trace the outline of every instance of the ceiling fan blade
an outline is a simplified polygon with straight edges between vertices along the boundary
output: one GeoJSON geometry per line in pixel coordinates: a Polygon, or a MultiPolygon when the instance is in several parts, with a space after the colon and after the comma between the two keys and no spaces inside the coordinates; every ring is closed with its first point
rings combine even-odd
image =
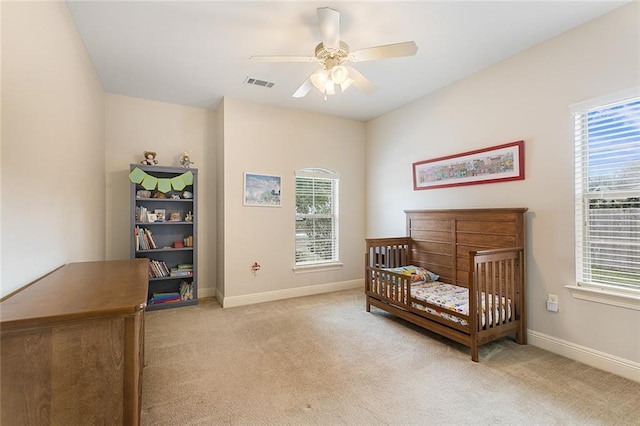
{"type": "Polygon", "coordinates": [[[327,49],[339,49],[340,45],[340,13],[336,10],[326,7],[317,8],[318,19],[320,32],[324,48],[327,49]]]}
{"type": "Polygon", "coordinates": [[[309,77],[294,93],[292,97],[296,98],[300,98],[306,96],[312,88],[313,86],[309,77]]]}
{"type": "Polygon", "coordinates": [[[259,55],[255,56],[251,56],[249,59],[253,61],[266,62],[313,62],[317,60],[315,57],[309,56],[282,56],[259,55]]]}
{"type": "Polygon", "coordinates": [[[357,88],[362,91],[368,94],[372,93],[376,90],[376,86],[369,80],[356,70],[352,67],[347,67],[349,72],[350,77],[354,80],[352,84],[357,88]]]}
{"type": "Polygon", "coordinates": [[[350,58],[353,62],[358,62],[405,56],[412,56],[416,54],[418,47],[414,41],[405,42],[394,44],[379,46],[357,50],[351,53],[350,58]]]}

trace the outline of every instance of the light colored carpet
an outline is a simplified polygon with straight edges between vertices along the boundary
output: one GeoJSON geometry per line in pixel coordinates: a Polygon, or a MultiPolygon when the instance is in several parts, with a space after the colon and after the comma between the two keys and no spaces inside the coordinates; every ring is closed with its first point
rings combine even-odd
{"type": "Polygon", "coordinates": [[[198,306],[146,313],[145,365],[143,380],[142,425],[303,425],[310,424],[333,425],[494,425],[640,425],[640,384],[530,346],[521,346],[506,338],[480,348],[480,363],[472,362],[467,348],[423,330],[374,308],[371,313],[365,312],[363,291],[352,290],[222,310],[215,300],[201,300],[198,306]]]}

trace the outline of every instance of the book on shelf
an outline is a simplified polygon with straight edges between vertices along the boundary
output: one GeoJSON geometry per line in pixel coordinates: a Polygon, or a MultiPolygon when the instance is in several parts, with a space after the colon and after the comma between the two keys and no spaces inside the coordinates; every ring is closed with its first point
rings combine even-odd
{"type": "Polygon", "coordinates": [[[179,292],[171,292],[167,293],[154,293],[149,301],[150,304],[158,304],[174,302],[178,302],[182,300],[182,298],[179,292]]]}
{"type": "Polygon", "coordinates": [[[150,278],[159,278],[166,277],[170,276],[170,270],[164,261],[150,260],[149,265],[149,274],[150,278]]]}
{"type": "Polygon", "coordinates": [[[181,270],[177,268],[171,268],[170,272],[170,276],[173,277],[190,277],[194,274],[192,269],[185,269],[181,270]]]}
{"type": "Polygon", "coordinates": [[[193,283],[192,283],[185,281],[181,281],[179,289],[179,292],[182,300],[192,300],[193,298],[193,283]]]}
{"type": "Polygon", "coordinates": [[[136,250],[145,250],[156,249],[157,246],[151,231],[146,228],[141,228],[137,225],[134,230],[136,250]]]}
{"type": "Polygon", "coordinates": [[[136,206],[135,211],[135,220],[138,222],[147,222],[147,208],[143,206],[136,206]]]}
{"type": "Polygon", "coordinates": [[[153,261],[150,261],[149,264],[149,277],[152,278],[157,277],[159,273],[158,272],[155,265],[154,265],[153,261]]]}
{"type": "Polygon", "coordinates": [[[152,249],[156,249],[157,247],[157,246],[150,230],[149,229],[145,229],[145,232],[147,236],[149,241],[149,245],[152,249]]]}
{"type": "Polygon", "coordinates": [[[145,248],[145,243],[142,229],[138,226],[137,225],[134,229],[135,239],[136,250],[144,250],[145,248]]]}

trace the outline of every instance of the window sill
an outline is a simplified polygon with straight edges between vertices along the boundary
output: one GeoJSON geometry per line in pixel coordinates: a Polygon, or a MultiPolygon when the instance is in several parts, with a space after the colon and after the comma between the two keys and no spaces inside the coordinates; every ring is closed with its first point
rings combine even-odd
{"type": "Polygon", "coordinates": [[[631,289],[621,289],[602,286],[578,285],[567,285],[566,288],[569,289],[573,297],[578,299],[596,302],[634,310],[640,310],[640,291],[631,289]]]}
{"type": "Polygon", "coordinates": [[[309,273],[314,272],[320,272],[340,269],[343,267],[343,263],[337,262],[330,262],[332,263],[327,263],[307,265],[303,265],[295,266],[292,268],[295,274],[309,273]]]}

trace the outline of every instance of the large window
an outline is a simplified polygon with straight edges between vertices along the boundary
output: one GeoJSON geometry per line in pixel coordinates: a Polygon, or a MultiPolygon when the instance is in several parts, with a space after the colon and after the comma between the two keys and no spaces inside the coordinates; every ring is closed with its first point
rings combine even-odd
{"type": "Polygon", "coordinates": [[[296,208],[295,243],[295,262],[296,266],[325,264],[339,261],[338,238],[338,175],[328,170],[314,168],[296,171],[295,186],[296,208]]]}
{"type": "Polygon", "coordinates": [[[636,90],[632,95],[626,94],[580,106],[574,110],[576,159],[575,164],[576,214],[576,269],[578,285],[595,286],[605,290],[640,290],[640,98],[636,90]]]}

